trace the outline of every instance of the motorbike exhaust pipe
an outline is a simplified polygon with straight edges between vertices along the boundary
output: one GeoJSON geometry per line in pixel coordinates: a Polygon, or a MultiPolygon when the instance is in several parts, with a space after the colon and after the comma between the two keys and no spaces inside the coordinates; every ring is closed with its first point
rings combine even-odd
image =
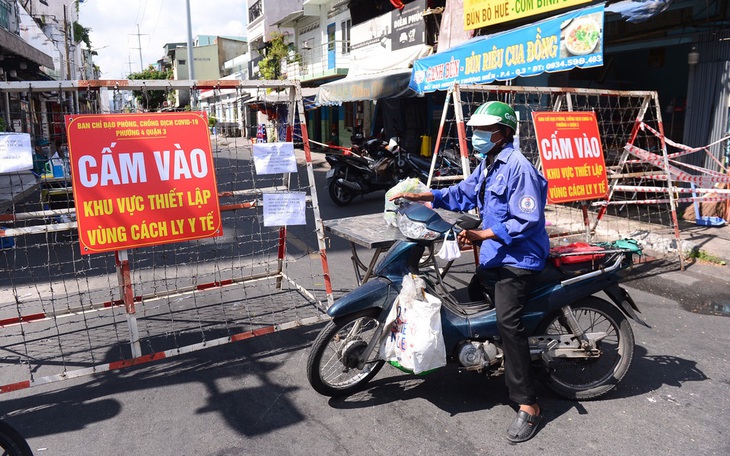
{"type": "Polygon", "coordinates": [[[358,192],[362,192],[363,190],[361,186],[358,183],[345,180],[344,178],[340,178],[338,179],[337,180],[337,184],[347,188],[358,192]]]}

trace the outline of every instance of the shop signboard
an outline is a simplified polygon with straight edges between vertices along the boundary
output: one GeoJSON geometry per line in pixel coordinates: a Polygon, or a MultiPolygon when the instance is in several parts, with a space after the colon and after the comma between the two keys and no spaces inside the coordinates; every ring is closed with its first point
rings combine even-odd
{"type": "Polygon", "coordinates": [[[410,84],[410,88],[420,93],[445,90],[455,83],[464,84],[485,84],[497,81],[505,81],[520,77],[533,76],[548,72],[566,71],[571,69],[597,67],[603,65],[603,33],[604,5],[598,5],[570,12],[506,32],[475,38],[448,51],[417,60],[414,64],[410,84]]]}
{"type": "Polygon", "coordinates": [[[110,114],[66,115],[66,120],[73,188],[81,254],[87,254],[200,239],[223,235],[218,201],[216,180],[206,113],[200,112],[181,112],[176,113],[110,114]]]}
{"type": "Polygon", "coordinates": [[[426,8],[426,0],[416,0],[406,5],[401,11],[397,9],[352,27],[351,58],[356,60],[386,53],[424,44],[425,40],[425,22],[423,18],[423,12],[426,8]]]}
{"type": "Polygon", "coordinates": [[[529,17],[590,2],[592,0],[464,0],[464,11],[463,18],[465,31],[529,17]]]}
{"type": "Polygon", "coordinates": [[[561,112],[533,112],[532,114],[543,173],[548,181],[548,201],[553,204],[606,198],[608,190],[605,163],[595,112],[561,112]]]}

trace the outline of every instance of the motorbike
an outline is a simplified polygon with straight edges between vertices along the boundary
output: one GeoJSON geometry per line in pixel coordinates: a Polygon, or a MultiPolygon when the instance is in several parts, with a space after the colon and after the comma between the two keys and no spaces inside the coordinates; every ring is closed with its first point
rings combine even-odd
{"type": "MultiPolygon", "coordinates": [[[[423,159],[414,154],[406,152],[399,144],[399,138],[393,137],[387,142],[377,138],[372,138],[359,145],[353,145],[352,151],[356,153],[329,154],[324,157],[331,166],[326,175],[328,186],[328,192],[333,202],[340,206],[345,206],[351,203],[355,196],[362,195],[376,191],[389,189],[403,179],[410,177],[418,177],[424,184],[428,179],[432,161],[423,159]]],[[[441,160],[437,165],[434,175],[438,176],[449,172],[452,165],[441,160]]]]}
{"type": "MultiPolygon", "coordinates": [[[[332,318],[314,341],[307,361],[307,375],[310,385],[320,394],[332,397],[345,396],[361,389],[377,374],[386,361],[378,356],[391,328],[386,322],[406,274],[417,274],[427,285],[427,292],[441,299],[441,329],[448,361],[456,363],[459,369],[495,376],[503,373],[503,353],[497,325],[496,311],[485,301],[458,302],[443,284],[444,276],[433,257],[431,268],[422,272],[424,252],[453,227],[454,231],[476,227],[473,218],[462,217],[453,224],[447,222],[435,211],[421,204],[403,204],[397,210],[398,227],[406,239],[396,242],[378,264],[371,279],[336,301],[326,312],[332,318]]],[[[642,252],[637,246],[626,246],[617,241],[608,246],[594,246],[587,261],[572,262],[569,269],[567,258],[580,253],[563,253],[557,256],[567,263],[565,268],[559,268],[550,261],[537,277],[523,309],[522,320],[529,337],[529,346],[536,377],[559,396],[571,399],[587,399],[599,397],[614,388],[627,373],[632,362],[635,342],[629,319],[646,326],[633,299],[619,284],[633,263],[633,256],[642,252]],[[594,295],[602,290],[609,297],[609,301],[594,295]]],[[[489,296],[494,283],[485,283],[485,296],[489,296]]]]}

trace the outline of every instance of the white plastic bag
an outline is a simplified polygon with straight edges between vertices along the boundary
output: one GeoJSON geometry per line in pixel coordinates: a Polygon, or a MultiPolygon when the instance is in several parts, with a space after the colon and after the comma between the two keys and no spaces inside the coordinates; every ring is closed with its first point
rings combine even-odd
{"type": "Polygon", "coordinates": [[[386,192],[385,197],[384,217],[387,223],[393,226],[397,227],[397,223],[395,213],[397,207],[394,202],[389,200],[391,197],[399,193],[403,193],[407,192],[414,193],[420,193],[429,191],[429,188],[418,179],[419,178],[408,178],[401,181],[386,192]]]}
{"type": "Polygon", "coordinates": [[[423,280],[410,274],[404,277],[402,290],[395,302],[386,323],[386,340],[381,346],[380,357],[397,367],[418,374],[444,366],[446,362],[446,352],[441,327],[440,309],[441,305],[440,299],[423,291],[423,280]]]}
{"type": "Polygon", "coordinates": [[[437,253],[437,256],[442,259],[448,261],[452,261],[458,259],[461,255],[459,244],[455,233],[452,228],[444,237],[443,243],[440,249],[437,253]]]}

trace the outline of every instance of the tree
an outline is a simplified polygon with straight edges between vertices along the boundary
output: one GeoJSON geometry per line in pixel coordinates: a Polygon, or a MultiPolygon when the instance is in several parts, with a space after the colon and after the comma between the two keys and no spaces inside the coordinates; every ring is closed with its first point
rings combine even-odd
{"type": "Polygon", "coordinates": [[[85,43],[88,49],[91,50],[92,49],[89,34],[91,28],[84,27],[80,24],[74,20],[73,27],[74,42],[81,42],[85,43]]]}
{"type": "MultiPolygon", "coordinates": [[[[141,106],[148,111],[155,111],[162,107],[164,102],[167,101],[167,92],[160,90],[134,90],[133,94],[141,106]]],[[[150,65],[143,72],[132,73],[127,76],[128,79],[137,80],[168,80],[173,78],[172,70],[170,69],[159,71],[152,66],[154,65],[150,65]]]]}
{"type": "Polygon", "coordinates": [[[265,55],[259,63],[259,70],[263,79],[270,80],[275,80],[284,79],[281,70],[282,62],[292,63],[296,62],[301,63],[301,56],[293,50],[292,45],[286,43],[284,34],[274,32],[271,37],[264,51],[265,55]]]}

